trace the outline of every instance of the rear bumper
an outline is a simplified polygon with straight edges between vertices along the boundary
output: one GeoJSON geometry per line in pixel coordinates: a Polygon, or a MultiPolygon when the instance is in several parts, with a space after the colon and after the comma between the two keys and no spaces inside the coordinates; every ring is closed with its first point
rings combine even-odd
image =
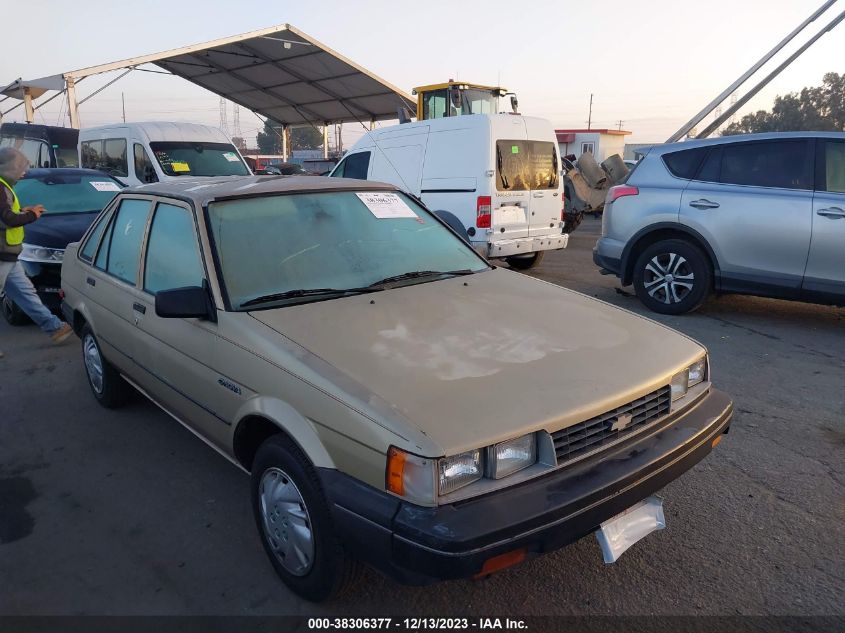
{"type": "Polygon", "coordinates": [[[428,508],[412,505],[331,469],[320,471],[332,508],[335,525],[350,551],[402,583],[426,584],[440,580],[477,576],[488,559],[524,547],[529,556],[556,550],[596,530],[600,524],[664,487],[700,461],[711,451],[714,440],[728,429],[732,415],[732,402],[725,394],[712,389],[692,407],[596,457],[502,491],[450,505],[428,508]]]}
{"type": "Polygon", "coordinates": [[[557,233],[540,237],[531,237],[492,241],[486,244],[486,252],[482,253],[489,258],[499,258],[517,255],[525,255],[536,252],[548,250],[556,250],[566,248],[569,238],[568,234],[557,233]]]}
{"type": "Polygon", "coordinates": [[[622,265],[622,252],[625,245],[613,240],[603,237],[597,241],[593,251],[593,262],[600,268],[604,270],[609,271],[617,276],[621,277],[622,265]]]}

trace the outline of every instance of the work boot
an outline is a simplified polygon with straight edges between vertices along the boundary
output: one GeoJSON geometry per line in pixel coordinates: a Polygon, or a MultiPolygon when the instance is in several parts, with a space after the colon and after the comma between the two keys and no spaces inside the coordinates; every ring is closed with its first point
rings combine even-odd
{"type": "Polygon", "coordinates": [[[66,341],[73,333],[73,329],[69,324],[64,323],[61,328],[52,333],[51,338],[54,344],[60,344],[66,341]]]}

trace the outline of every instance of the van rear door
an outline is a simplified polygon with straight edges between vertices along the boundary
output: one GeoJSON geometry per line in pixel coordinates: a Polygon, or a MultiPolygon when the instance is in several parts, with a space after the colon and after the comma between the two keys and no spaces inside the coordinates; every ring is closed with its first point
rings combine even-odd
{"type": "Polygon", "coordinates": [[[529,236],[538,237],[555,234],[559,235],[562,206],[562,185],[560,175],[560,161],[556,139],[547,121],[526,117],[525,122],[528,140],[530,189],[531,194],[528,218],[529,222],[529,236]]]}
{"type": "Polygon", "coordinates": [[[495,140],[495,189],[491,197],[491,241],[529,237],[530,177],[529,145],[524,138],[524,125],[520,124],[507,131],[513,135],[509,138],[495,140]]]}

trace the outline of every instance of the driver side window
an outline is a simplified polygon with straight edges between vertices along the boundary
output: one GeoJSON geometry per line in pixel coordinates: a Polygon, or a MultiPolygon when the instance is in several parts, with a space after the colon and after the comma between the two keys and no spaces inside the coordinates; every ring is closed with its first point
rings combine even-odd
{"type": "Polygon", "coordinates": [[[152,183],[159,181],[152,163],[145,149],[142,145],[135,143],[133,147],[135,176],[143,183],[152,183]]]}

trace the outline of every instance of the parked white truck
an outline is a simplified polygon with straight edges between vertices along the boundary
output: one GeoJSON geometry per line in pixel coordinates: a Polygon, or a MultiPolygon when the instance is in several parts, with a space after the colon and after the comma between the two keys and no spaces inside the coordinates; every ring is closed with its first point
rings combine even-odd
{"type": "Polygon", "coordinates": [[[479,89],[461,84],[457,90],[444,83],[435,90],[417,89],[422,104],[418,110],[419,120],[370,131],[352,147],[332,172],[330,176],[363,179],[391,183],[418,197],[433,211],[448,210],[460,220],[473,247],[487,257],[506,260],[512,268],[526,269],[537,265],[546,251],[567,247],[568,235],[562,233],[563,187],[560,174],[561,163],[553,127],[548,120],[512,114],[495,114],[497,108],[484,98],[503,96],[500,88],[479,89]],[[477,99],[472,91],[482,94],[477,99]]]}

